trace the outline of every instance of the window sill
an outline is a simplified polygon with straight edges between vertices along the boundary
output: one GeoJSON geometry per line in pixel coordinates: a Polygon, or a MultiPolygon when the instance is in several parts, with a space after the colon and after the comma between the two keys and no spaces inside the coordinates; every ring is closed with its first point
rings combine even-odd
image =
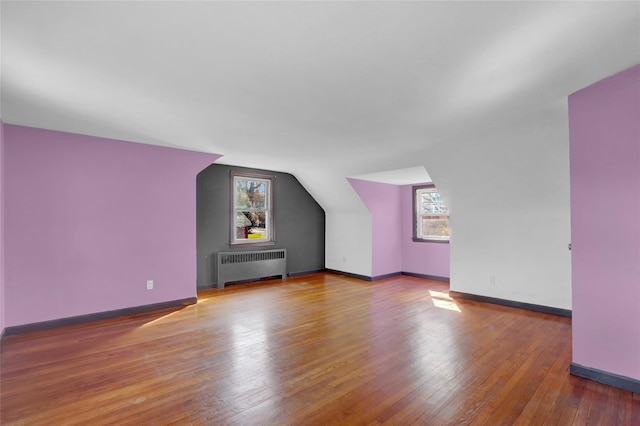
{"type": "Polygon", "coordinates": [[[272,246],[276,245],[276,241],[257,241],[255,242],[237,242],[229,243],[229,247],[233,248],[234,247],[257,247],[268,246],[272,246]]]}
{"type": "Polygon", "coordinates": [[[428,243],[440,243],[449,244],[450,242],[450,240],[430,239],[423,239],[414,237],[412,238],[413,242],[428,243]]]}

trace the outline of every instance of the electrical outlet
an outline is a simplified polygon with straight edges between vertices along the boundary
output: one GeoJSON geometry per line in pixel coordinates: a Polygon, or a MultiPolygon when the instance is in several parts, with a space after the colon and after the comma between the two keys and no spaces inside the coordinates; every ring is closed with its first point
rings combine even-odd
{"type": "Polygon", "coordinates": [[[489,278],[489,282],[491,285],[495,285],[496,281],[496,279],[495,275],[490,275],[489,278]]]}
{"type": "Polygon", "coordinates": [[[148,290],[152,290],[154,285],[154,284],[153,280],[147,280],[146,283],[146,289],[148,290]]]}

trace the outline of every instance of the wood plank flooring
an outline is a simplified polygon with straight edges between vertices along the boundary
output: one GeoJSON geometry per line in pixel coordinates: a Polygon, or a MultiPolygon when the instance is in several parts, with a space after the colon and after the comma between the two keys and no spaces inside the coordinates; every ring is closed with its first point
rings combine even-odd
{"type": "Polygon", "coordinates": [[[570,319],[471,301],[449,299],[447,284],[404,276],[371,283],[327,273],[320,273],[293,278],[235,285],[200,293],[197,305],[4,338],[1,351],[0,423],[4,425],[244,425],[574,425],[640,425],[640,396],[569,375],[571,344],[570,319]]]}

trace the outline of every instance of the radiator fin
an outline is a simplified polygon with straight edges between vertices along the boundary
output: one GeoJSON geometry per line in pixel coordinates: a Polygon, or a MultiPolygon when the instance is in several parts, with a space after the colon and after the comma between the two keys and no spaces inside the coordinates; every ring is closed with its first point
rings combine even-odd
{"type": "Polygon", "coordinates": [[[272,250],[270,251],[264,251],[241,253],[220,253],[220,263],[222,264],[245,263],[250,262],[274,260],[275,259],[285,259],[285,250],[272,250]]]}

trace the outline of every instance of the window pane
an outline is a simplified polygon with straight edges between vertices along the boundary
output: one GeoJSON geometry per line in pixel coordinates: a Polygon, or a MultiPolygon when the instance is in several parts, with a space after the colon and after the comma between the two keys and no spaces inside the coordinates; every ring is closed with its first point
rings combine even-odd
{"type": "Polygon", "coordinates": [[[421,221],[421,229],[422,237],[449,237],[449,222],[448,217],[434,216],[422,216],[421,221]]]}
{"type": "Polygon", "coordinates": [[[236,211],[236,239],[266,239],[269,237],[267,227],[268,211],[236,211]]]}
{"type": "Polygon", "coordinates": [[[449,227],[449,211],[437,189],[433,186],[424,186],[422,187],[414,187],[415,192],[414,207],[415,231],[414,238],[423,239],[443,240],[448,241],[450,236],[449,227]]]}
{"type": "Polygon", "coordinates": [[[422,192],[420,195],[420,215],[429,214],[448,214],[448,209],[444,204],[439,193],[437,192],[428,191],[430,192],[422,192]]]}
{"type": "Polygon", "coordinates": [[[230,245],[238,244],[247,245],[254,244],[263,245],[275,243],[274,213],[272,209],[274,182],[275,177],[270,175],[243,174],[232,169],[230,183],[231,200],[230,217],[230,245]]]}
{"type": "Polygon", "coordinates": [[[268,191],[269,181],[264,180],[236,177],[234,184],[235,188],[234,203],[235,210],[241,209],[246,210],[254,209],[258,210],[268,208],[268,191]]]}

